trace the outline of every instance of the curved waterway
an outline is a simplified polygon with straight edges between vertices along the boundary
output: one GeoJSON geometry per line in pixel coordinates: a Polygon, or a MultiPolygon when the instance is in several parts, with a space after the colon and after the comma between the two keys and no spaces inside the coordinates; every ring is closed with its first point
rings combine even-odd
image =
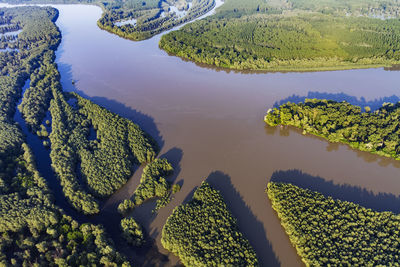
{"type": "MultiPolygon", "coordinates": [[[[160,251],[170,256],[166,265],[174,265],[178,260],[163,250],[160,241],[162,227],[175,206],[190,198],[193,191],[205,179],[221,191],[231,211],[238,220],[239,226],[255,249],[262,266],[302,266],[301,262],[283,230],[275,213],[271,207],[264,190],[269,180],[291,182],[337,198],[351,201],[379,210],[390,210],[400,213],[400,162],[352,150],[345,145],[331,144],[319,138],[302,135],[301,131],[289,128],[271,128],[264,126],[263,117],[267,110],[280,102],[303,100],[306,96],[350,101],[355,104],[377,107],[384,102],[398,101],[400,96],[400,76],[398,72],[375,69],[304,73],[265,73],[249,74],[204,68],[176,57],[169,56],[157,46],[160,36],[141,42],[129,41],[99,29],[95,23],[101,15],[101,8],[85,5],[57,6],[60,12],[57,24],[61,30],[63,38],[57,53],[57,62],[61,74],[64,90],[77,92],[97,103],[136,122],[145,130],[154,136],[162,147],[160,155],[172,161],[177,172],[176,181],[183,183],[182,189],[171,203],[154,217],[138,210],[136,216],[156,241],[160,251]]],[[[104,204],[102,214],[113,214],[119,201],[130,196],[138,182],[140,169],[130,181],[104,204]]]]}

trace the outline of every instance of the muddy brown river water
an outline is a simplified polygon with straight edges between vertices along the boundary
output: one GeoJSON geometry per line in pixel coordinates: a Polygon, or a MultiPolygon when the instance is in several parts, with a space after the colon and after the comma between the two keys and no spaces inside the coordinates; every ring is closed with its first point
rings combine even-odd
{"type": "MultiPolygon", "coordinates": [[[[379,210],[389,210],[400,213],[400,162],[352,150],[345,145],[331,144],[322,139],[303,134],[299,130],[288,128],[271,128],[264,126],[263,117],[267,110],[278,103],[288,101],[300,101],[307,97],[329,98],[375,108],[384,102],[400,101],[400,72],[375,69],[303,73],[244,73],[206,68],[168,55],[158,47],[159,36],[140,42],[129,41],[99,29],[95,23],[101,15],[101,8],[84,5],[59,5],[60,16],[57,23],[61,30],[63,38],[57,53],[57,63],[61,73],[64,90],[74,90],[112,111],[131,119],[156,138],[162,148],[159,156],[166,157],[174,164],[176,175],[172,178],[183,184],[182,189],[171,203],[156,216],[139,209],[134,215],[147,229],[155,239],[160,251],[167,254],[160,244],[160,239],[162,227],[175,206],[190,198],[193,191],[205,179],[221,191],[231,211],[238,220],[240,228],[255,249],[262,266],[301,266],[302,264],[271,207],[264,190],[269,180],[290,182],[337,198],[351,201],[379,210]]],[[[130,196],[138,182],[141,172],[137,171],[131,180],[105,203],[103,209],[104,214],[113,214],[117,202],[130,196]]],[[[164,265],[174,265],[178,260],[170,254],[170,260],[164,265]]]]}

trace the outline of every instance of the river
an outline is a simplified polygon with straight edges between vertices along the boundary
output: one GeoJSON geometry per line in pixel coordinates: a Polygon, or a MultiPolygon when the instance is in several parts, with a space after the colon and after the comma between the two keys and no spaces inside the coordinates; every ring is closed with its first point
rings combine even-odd
{"type": "MultiPolygon", "coordinates": [[[[135,216],[156,240],[160,251],[167,254],[160,244],[160,236],[163,225],[175,206],[190,198],[193,191],[205,179],[221,191],[240,228],[255,249],[262,266],[302,266],[301,262],[283,230],[275,213],[272,209],[264,191],[268,180],[291,182],[340,199],[349,200],[379,210],[390,210],[400,213],[399,189],[400,185],[400,162],[353,150],[345,145],[333,144],[290,128],[271,128],[264,126],[263,117],[268,109],[281,102],[303,100],[305,96],[346,100],[352,103],[376,107],[384,102],[399,101],[400,76],[398,72],[376,69],[298,73],[243,73],[202,67],[169,55],[158,47],[159,36],[140,42],[129,41],[99,29],[95,23],[101,15],[101,8],[85,5],[63,5],[55,7],[61,12],[57,23],[62,33],[62,42],[57,52],[57,62],[61,74],[64,90],[77,92],[112,111],[131,119],[156,138],[162,148],[160,156],[170,159],[176,170],[175,180],[183,183],[182,189],[171,203],[155,216],[139,210],[135,216]]],[[[116,203],[132,194],[140,174],[138,170],[131,180],[105,203],[102,212],[114,212],[116,203]]],[[[165,265],[174,265],[177,259],[170,255],[170,262],[165,265]]]]}

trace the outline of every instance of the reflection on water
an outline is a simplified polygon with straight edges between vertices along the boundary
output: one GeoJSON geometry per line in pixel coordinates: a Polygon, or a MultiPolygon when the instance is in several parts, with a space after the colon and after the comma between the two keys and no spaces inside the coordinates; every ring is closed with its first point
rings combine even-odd
{"type": "Polygon", "coordinates": [[[399,71],[400,69],[400,65],[399,64],[395,64],[397,65],[394,65],[390,67],[386,67],[385,70],[388,71],[399,71]]]}
{"type": "MultiPolygon", "coordinates": [[[[302,266],[264,192],[266,184],[271,177],[275,179],[297,179],[313,185],[322,185],[318,189],[326,188],[324,192],[332,194],[341,191],[336,188],[344,186],[345,192],[365,192],[362,198],[353,200],[366,204],[377,201],[376,209],[389,207],[387,198],[397,204],[400,184],[398,162],[354,150],[345,145],[331,144],[323,139],[301,134],[301,131],[290,128],[267,128],[262,120],[266,110],[283,100],[306,97],[311,95],[342,96],[353,97],[362,103],[374,103],[387,98],[394,99],[399,96],[400,77],[397,73],[379,69],[302,73],[266,73],[248,74],[203,68],[175,57],[170,57],[158,48],[159,35],[143,42],[132,42],[98,29],[96,22],[101,15],[98,6],[59,6],[60,16],[57,22],[63,34],[62,42],[57,52],[57,61],[62,77],[62,84],[66,90],[82,93],[95,102],[133,120],[156,138],[162,149],[160,154],[176,159],[174,166],[179,165],[179,177],[174,178],[183,182],[182,189],[168,206],[160,210],[157,216],[144,215],[140,218],[156,241],[161,252],[167,253],[160,244],[160,234],[166,219],[171,213],[174,207],[189,199],[197,186],[208,177],[222,192],[233,213],[238,219],[240,228],[254,245],[262,263],[286,266],[302,266]],[[288,172],[283,170],[295,170],[299,172],[288,172]]],[[[101,221],[118,221],[115,209],[118,201],[130,196],[138,184],[141,171],[137,170],[128,183],[109,199],[103,208],[101,221]]],[[[170,266],[178,260],[169,254],[170,266]]]]}
{"type": "Polygon", "coordinates": [[[338,93],[311,92],[308,92],[306,96],[302,96],[294,94],[279,101],[275,102],[274,107],[279,107],[279,106],[288,102],[297,103],[304,102],[306,98],[313,99],[313,98],[320,99],[326,99],[333,100],[339,102],[345,101],[349,103],[363,108],[367,106],[371,108],[372,111],[379,109],[384,103],[396,103],[400,101],[399,96],[395,95],[381,97],[367,101],[363,96],[359,97],[354,96],[346,94],[342,92],[338,93]]]}
{"type": "Polygon", "coordinates": [[[346,144],[328,142],[325,138],[317,136],[308,133],[303,135],[303,130],[292,126],[282,126],[272,127],[265,124],[265,132],[269,135],[274,135],[277,133],[282,137],[289,137],[291,133],[304,136],[306,138],[310,138],[322,141],[322,142],[326,142],[326,152],[332,152],[339,151],[340,147],[345,149],[350,150],[356,153],[358,157],[362,159],[367,163],[377,162],[380,166],[385,167],[390,165],[395,168],[400,168],[400,161],[390,158],[376,155],[368,152],[362,151],[352,148],[346,144]]]}

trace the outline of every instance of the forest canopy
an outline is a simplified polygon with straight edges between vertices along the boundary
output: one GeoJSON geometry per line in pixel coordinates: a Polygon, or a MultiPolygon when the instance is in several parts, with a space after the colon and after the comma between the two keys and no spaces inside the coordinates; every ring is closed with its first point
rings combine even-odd
{"type": "Polygon", "coordinates": [[[236,220],[229,211],[220,193],[211,187],[207,182],[203,182],[199,188],[195,191],[193,198],[189,203],[176,207],[168,219],[162,231],[161,244],[167,249],[177,255],[185,266],[258,266],[258,261],[255,253],[248,241],[239,230],[237,224],[236,220]]]}

